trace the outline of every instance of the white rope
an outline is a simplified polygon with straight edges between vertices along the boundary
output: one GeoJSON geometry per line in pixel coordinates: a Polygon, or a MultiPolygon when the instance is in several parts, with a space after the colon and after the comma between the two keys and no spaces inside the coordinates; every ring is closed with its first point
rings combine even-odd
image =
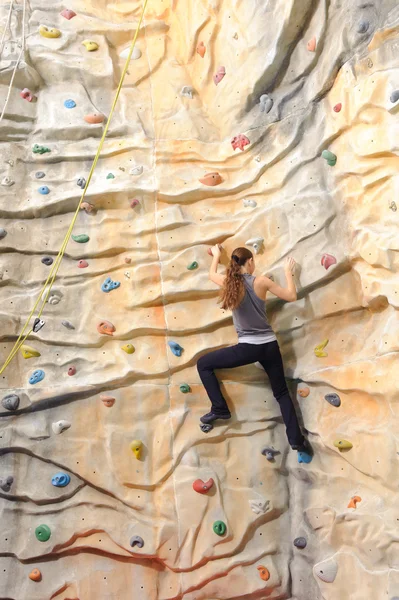
{"type": "Polygon", "coordinates": [[[8,91],[4,106],[2,112],[0,116],[0,123],[1,123],[7,107],[11,93],[12,87],[16,72],[19,66],[20,61],[25,49],[25,20],[26,4],[26,0],[23,0],[23,5],[22,28],[22,39],[21,50],[17,59],[12,75],[10,82],[8,91]]]}
{"type": "Polygon", "coordinates": [[[13,0],[10,1],[10,6],[6,24],[3,33],[0,44],[0,56],[3,49],[4,42],[6,33],[7,33],[10,22],[13,5],[13,0]]]}

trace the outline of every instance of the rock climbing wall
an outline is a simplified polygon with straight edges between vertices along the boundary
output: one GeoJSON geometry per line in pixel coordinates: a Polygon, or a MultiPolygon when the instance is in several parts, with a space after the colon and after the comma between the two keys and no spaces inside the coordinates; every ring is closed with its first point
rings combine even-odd
{"type": "MultiPolygon", "coordinates": [[[[394,366],[398,344],[399,267],[397,230],[399,70],[399,8],[395,0],[262,0],[149,0],[105,143],[51,289],[47,285],[41,319],[1,375],[0,550],[0,598],[16,600],[208,600],[241,598],[307,600],[397,600],[399,593],[397,482],[398,478],[398,396],[394,366]],[[289,304],[270,297],[267,310],[281,347],[289,385],[315,453],[312,463],[305,464],[288,447],[279,410],[264,373],[253,365],[219,373],[234,418],[204,434],[198,419],[210,406],[196,372],[196,361],[204,352],[236,342],[230,314],[218,308],[216,287],[207,279],[209,245],[223,243],[222,264],[237,245],[256,245],[256,269],[284,285],[283,266],[287,254],[296,258],[298,301],[289,304]],[[279,452],[271,461],[262,452],[266,445],[279,452]]],[[[9,0],[1,5],[0,144],[1,358],[5,362],[31,313],[27,334],[39,310],[45,282],[55,270],[57,256],[78,205],[102,135],[143,6],[141,1],[72,0],[68,6],[56,0],[9,0]]]]}

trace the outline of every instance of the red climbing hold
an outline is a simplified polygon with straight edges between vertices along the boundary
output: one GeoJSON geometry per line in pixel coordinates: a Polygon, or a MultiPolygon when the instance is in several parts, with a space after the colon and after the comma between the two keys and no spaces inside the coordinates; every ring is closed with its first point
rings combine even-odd
{"type": "Polygon", "coordinates": [[[34,94],[27,88],[24,88],[20,93],[21,98],[22,98],[28,101],[28,102],[32,102],[35,98],[34,94]]]}
{"type": "Polygon", "coordinates": [[[78,268],[84,268],[88,267],[88,262],[85,260],[83,259],[78,261],[78,268]]]}
{"type": "Polygon", "coordinates": [[[68,370],[68,376],[72,376],[76,374],[76,368],[75,366],[71,366],[68,370]]]}
{"type": "Polygon", "coordinates": [[[250,144],[250,140],[244,135],[242,134],[238,134],[240,135],[235,136],[231,141],[232,146],[235,151],[238,148],[243,151],[245,147],[246,146],[250,144]]]}
{"type": "Polygon", "coordinates": [[[131,200],[130,203],[131,208],[133,208],[138,205],[140,204],[139,200],[135,198],[136,199],[131,200]]]}
{"type": "Polygon", "coordinates": [[[204,177],[199,179],[199,181],[205,185],[210,186],[215,186],[220,184],[223,180],[219,173],[217,172],[210,172],[212,173],[207,173],[204,177]]]}
{"type": "Polygon", "coordinates": [[[337,263],[337,261],[335,257],[329,254],[325,253],[322,257],[321,260],[321,265],[325,267],[325,268],[327,271],[329,267],[337,263]]]}
{"type": "Polygon", "coordinates": [[[211,489],[214,484],[214,481],[211,477],[208,481],[204,482],[203,480],[199,479],[198,479],[193,482],[193,489],[197,492],[201,494],[205,494],[211,489]]]}
{"type": "Polygon", "coordinates": [[[340,103],[336,104],[333,108],[333,110],[337,113],[339,113],[341,111],[342,107],[342,103],[340,103]]]}

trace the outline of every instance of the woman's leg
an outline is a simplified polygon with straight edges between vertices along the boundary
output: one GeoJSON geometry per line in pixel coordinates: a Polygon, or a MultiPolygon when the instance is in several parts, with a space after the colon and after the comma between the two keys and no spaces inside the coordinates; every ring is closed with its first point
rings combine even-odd
{"type": "Polygon", "coordinates": [[[282,415],[286,428],[287,437],[291,447],[298,446],[302,447],[304,443],[304,438],[300,428],[294,405],[290,396],[285,379],[283,363],[279,347],[276,340],[265,345],[265,350],[264,357],[259,362],[265,370],[270,380],[273,394],[280,406],[282,415]]]}
{"type": "Polygon", "coordinates": [[[209,353],[203,356],[198,360],[197,367],[200,378],[207,392],[212,405],[211,410],[213,414],[226,416],[231,414],[220,389],[219,383],[213,369],[233,368],[255,362],[260,359],[256,346],[249,344],[237,344],[237,345],[217,350],[209,353]]]}

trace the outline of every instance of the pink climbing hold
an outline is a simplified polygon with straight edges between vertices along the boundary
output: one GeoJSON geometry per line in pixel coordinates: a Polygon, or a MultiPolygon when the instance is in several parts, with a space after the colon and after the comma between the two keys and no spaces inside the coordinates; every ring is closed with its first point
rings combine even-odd
{"type": "Polygon", "coordinates": [[[240,135],[235,136],[231,141],[232,146],[235,151],[238,148],[243,151],[245,147],[246,146],[250,144],[250,140],[244,135],[242,134],[238,134],[240,135]]]}
{"type": "Polygon", "coordinates": [[[329,254],[325,253],[322,257],[321,260],[321,265],[325,267],[325,268],[327,271],[329,267],[337,263],[337,261],[335,257],[329,254]]]}
{"type": "Polygon", "coordinates": [[[226,74],[226,71],[224,66],[220,66],[217,71],[215,75],[213,76],[213,80],[216,86],[217,85],[222,81],[222,80],[226,74]]]}
{"type": "Polygon", "coordinates": [[[75,12],[73,10],[69,9],[65,9],[59,14],[68,20],[70,20],[74,17],[77,16],[75,12]]]}
{"type": "Polygon", "coordinates": [[[130,264],[131,262],[131,257],[125,257],[124,261],[126,264],[130,264]]]}
{"type": "Polygon", "coordinates": [[[80,207],[82,210],[86,210],[84,211],[89,214],[93,212],[95,209],[95,207],[91,204],[87,202],[83,201],[80,207]]]}
{"type": "Polygon", "coordinates": [[[72,376],[76,374],[77,371],[75,366],[71,366],[68,370],[68,376],[72,376]]]}
{"type": "Polygon", "coordinates": [[[32,102],[35,98],[34,94],[27,88],[24,88],[20,93],[21,98],[22,98],[28,101],[28,102],[32,102]]]}
{"type": "Polygon", "coordinates": [[[82,259],[78,261],[78,268],[85,268],[89,266],[88,262],[86,260],[82,259]]]}
{"type": "Polygon", "coordinates": [[[133,208],[138,205],[140,204],[139,200],[135,198],[136,199],[131,200],[130,203],[131,208],[133,208]]]}
{"type": "Polygon", "coordinates": [[[313,37],[312,39],[308,41],[307,45],[307,49],[311,52],[315,52],[316,48],[316,37],[313,37]]]}
{"type": "Polygon", "coordinates": [[[339,113],[341,111],[342,107],[342,103],[340,103],[336,104],[333,108],[334,112],[339,113]]]}
{"type": "Polygon", "coordinates": [[[205,185],[210,186],[215,186],[220,184],[223,180],[222,178],[218,172],[212,172],[205,174],[204,177],[199,179],[199,181],[205,185]]]}
{"type": "Polygon", "coordinates": [[[193,483],[193,489],[197,492],[201,494],[205,494],[212,488],[214,484],[214,481],[211,477],[208,481],[204,482],[203,480],[199,479],[195,480],[193,483]]]}

